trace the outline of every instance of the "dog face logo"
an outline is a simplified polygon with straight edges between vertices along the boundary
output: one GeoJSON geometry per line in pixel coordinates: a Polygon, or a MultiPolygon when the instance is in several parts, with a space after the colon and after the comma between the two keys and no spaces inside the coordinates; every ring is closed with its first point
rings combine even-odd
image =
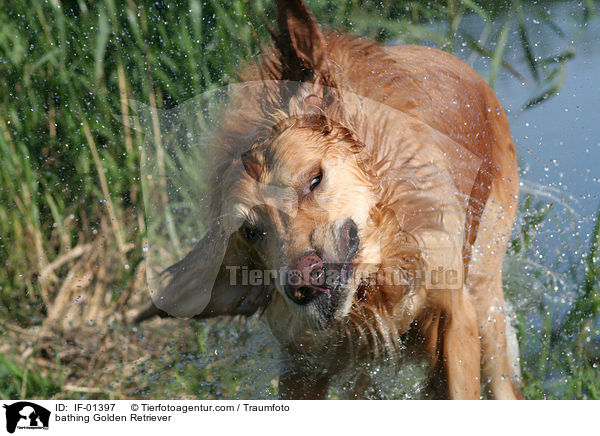
{"type": "Polygon", "coordinates": [[[9,433],[14,433],[17,428],[22,429],[48,429],[51,412],[43,407],[31,402],[22,401],[7,405],[2,405],[6,410],[6,428],[9,433]]]}

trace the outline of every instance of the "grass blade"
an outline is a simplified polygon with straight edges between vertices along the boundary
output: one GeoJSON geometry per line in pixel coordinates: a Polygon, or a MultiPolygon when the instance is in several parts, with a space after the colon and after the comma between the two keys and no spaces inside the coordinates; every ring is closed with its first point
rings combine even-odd
{"type": "Polygon", "coordinates": [[[494,89],[495,84],[499,70],[502,64],[504,51],[506,46],[511,25],[511,20],[510,15],[505,19],[505,23],[500,33],[496,44],[496,48],[493,55],[490,67],[488,78],[488,82],[490,87],[494,89]]]}

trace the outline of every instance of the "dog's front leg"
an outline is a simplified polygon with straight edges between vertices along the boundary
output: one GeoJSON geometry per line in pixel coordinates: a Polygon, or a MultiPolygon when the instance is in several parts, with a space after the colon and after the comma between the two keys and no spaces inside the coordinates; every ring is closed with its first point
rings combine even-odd
{"type": "Polygon", "coordinates": [[[442,360],[448,388],[448,398],[453,399],[479,399],[481,394],[480,379],[480,343],[479,339],[476,312],[468,294],[462,290],[442,291],[450,294],[443,298],[446,304],[442,312],[442,360]]]}
{"type": "Polygon", "coordinates": [[[296,400],[305,399],[325,399],[328,393],[329,381],[329,376],[321,373],[307,366],[291,363],[285,365],[279,377],[279,399],[292,399],[296,400]]]}

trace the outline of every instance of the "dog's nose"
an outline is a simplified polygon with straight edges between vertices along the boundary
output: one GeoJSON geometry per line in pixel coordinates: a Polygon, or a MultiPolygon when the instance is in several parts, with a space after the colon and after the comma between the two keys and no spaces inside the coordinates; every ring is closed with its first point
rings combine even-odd
{"type": "Polygon", "coordinates": [[[325,272],[323,260],[316,252],[310,252],[301,256],[296,262],[293,269],[288,272],[288,282],[285,286],[285,291],[289,298],[298,304],[306,304],[313,300],[319,294],[326,291],[324,287],[325,272]]]}
{"type": "Polygon", "coordinates": [[[319,255],[315,252],[311,252],[306,254],[299,258],[295,265],[295,269],[300,272],[304,281],[308,283],[316,282],[322,277],[323,273],[323,261],[319,255]]]}
{"type": "Polygon", "coordinates": [[[346,260],[350,260],[355,256],[357,252],[359,247],[360,239],[358,235],[358,229],[356,224],[351,218],[347,218],[344,222],[340,228],[339,235],[339,245],[340,253],[344,253],[346,257],[346,260]]]}

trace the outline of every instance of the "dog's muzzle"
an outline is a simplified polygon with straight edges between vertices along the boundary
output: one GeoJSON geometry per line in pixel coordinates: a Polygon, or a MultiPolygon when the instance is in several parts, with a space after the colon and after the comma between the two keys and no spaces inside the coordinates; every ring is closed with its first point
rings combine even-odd
{"type": "Polygon", "coordinates": [[[293,269],[288,272],[288,279],[284,288],[287,296],[295,303],[299,305],[306,305],[317,299],[327,301],[327,306],[334,310],[337,303],[337,299],[343,285],[348,282],[353,272],[352,261],[358,251],[360,241],[356,224],[352,219],[348,218],[343,223],[337,233],[337,240],[338,251],[341,255],[333,262],[328,262],[324,260],[322,255],[315,251],[310,251],[304,254],[296,261],[293,269]]]}

